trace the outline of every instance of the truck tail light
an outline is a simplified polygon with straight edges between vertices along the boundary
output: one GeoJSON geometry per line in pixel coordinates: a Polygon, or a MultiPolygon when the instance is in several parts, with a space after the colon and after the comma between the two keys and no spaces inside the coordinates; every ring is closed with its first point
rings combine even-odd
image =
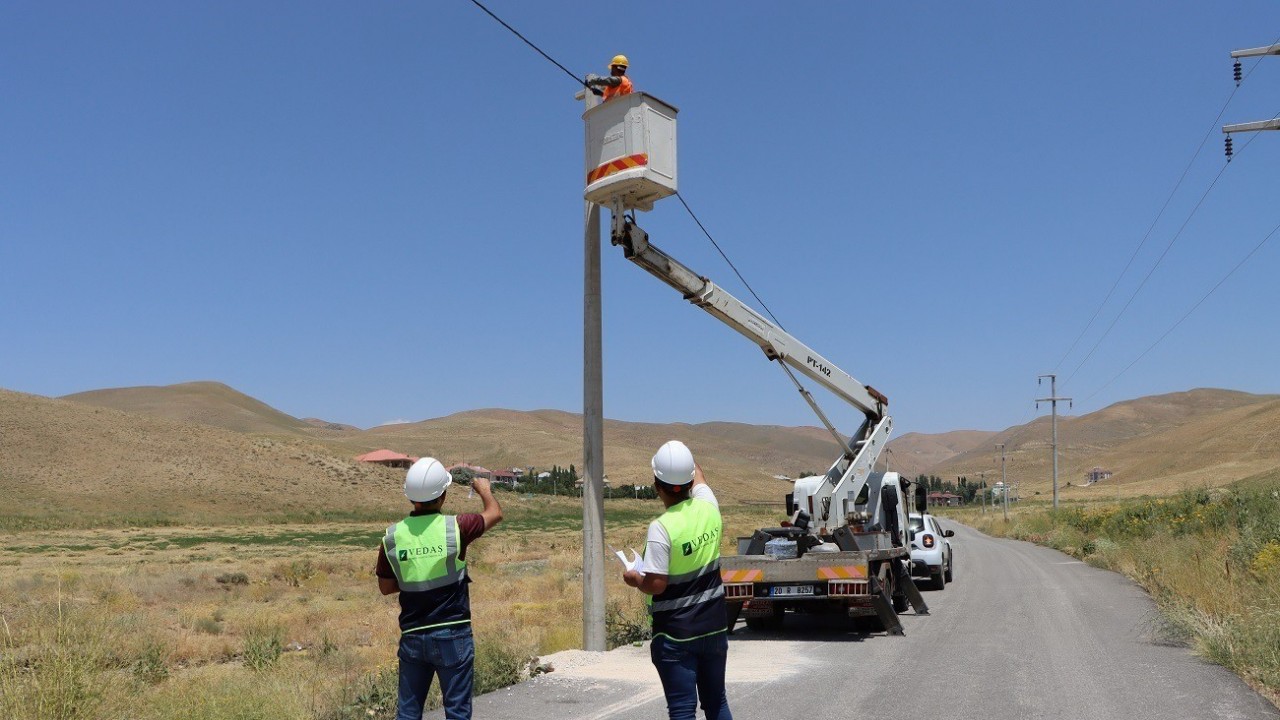
{"type": "Polygon", "coordinates": [[[869,595],[869,585],[868,580],[830,580],[828,587],[828,597],[836,597],[865,596],[869,595]]]}
{"type": "Polygon", "coordinates": [[[922,540],[924,548],[928,549],[932,549],[935,545],[935,537],[931,534],[925,534],[922,540]]]}
{"type": "Polygon", "coordinates": [[[751,598],[753,594],[753,583],[729,583],[724,585],[724,591],[726,600],[743,599],[751,598]]]}

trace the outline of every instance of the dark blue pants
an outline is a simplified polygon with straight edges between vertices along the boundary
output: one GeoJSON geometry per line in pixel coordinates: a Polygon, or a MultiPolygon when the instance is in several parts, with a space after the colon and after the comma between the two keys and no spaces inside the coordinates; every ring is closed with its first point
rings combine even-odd
{"type": "Polygon", "coordinates": [[[666,698],[670,720],[695,720],[697,707],[700,701],[706,720],[732,720],[725,690],[725,673],[728,644],[727,633],[721,632],[710,636],[682,642],[658,635],[651,642],[651,657],[660,677],[666,698]]]}
{"type": "Polygon", "coordinates": [[[439,675],[445,717],[449,720],[470,720],[472,716],[474,645],[470,624],[460,624],[431,630],[402,635],[399,647],[399,693],[396,720],[422,720],[425,701],[434,676],[439,675]]]}

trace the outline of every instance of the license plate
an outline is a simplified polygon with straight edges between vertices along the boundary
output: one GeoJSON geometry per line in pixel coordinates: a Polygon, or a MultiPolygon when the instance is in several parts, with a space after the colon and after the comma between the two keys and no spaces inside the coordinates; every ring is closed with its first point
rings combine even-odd
{"type": "Polygon", "coordinates": [[[770,589],[770,594],[775,597],[786,596],[810,596],[814,595],[814,587],[811,585],[797,585],[793,586],[775,586],[770,589]]]}

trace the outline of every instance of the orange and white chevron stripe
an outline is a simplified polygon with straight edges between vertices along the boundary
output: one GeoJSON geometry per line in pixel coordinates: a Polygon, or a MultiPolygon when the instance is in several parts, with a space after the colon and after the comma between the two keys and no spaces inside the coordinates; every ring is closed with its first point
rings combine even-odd
{"type": "Polygon", "coordinates": [[[853,565],[851,566],[841,566],[821,567],[817,569],[817,578],[822,579],[832,580],[835,579],[864,579],[868,576],[866,566],[860,565],[853,565]]]}
{"type": "Polygon", "coordinates": [[[647,165],[648,155],[643,153],[615,159],[600,165],[586,175],[588,185],[618,172],[633,168],[647,165]]]}
{"type": "Polygon", "coordinates": [[[764,574],[761,569],[752,569],[732,570],[722,569],[721,573],[722,577],[722,582],[728,583],[749,582],[758,582],[763,580],[764,574]]]}

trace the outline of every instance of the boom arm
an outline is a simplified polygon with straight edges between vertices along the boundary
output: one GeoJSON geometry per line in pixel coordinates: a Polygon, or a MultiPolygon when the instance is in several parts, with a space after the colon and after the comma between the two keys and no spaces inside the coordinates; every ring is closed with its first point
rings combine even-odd
{"type": "Polygon", "coordinates": [[[873,388],[860,382],[716,284],[691,270],[648,242],[647,232],[628,222],[621,238],[615,237],[612,243],[623,245],[626,257],[680,292],[688,300],[758,345],[769,359],[783,362],[823,386],[873,419],[878,421],[883,415],[889,399],[873,388]]]}
{"type": "Polygon", "coordinates": [[[867,419],[851,444],[845,444],[802,386],[796,385],[843,447],[842,455],[834,462],[814,499],[813,531],[821,533],[830,531],[846,521],[842,511],[847,510],[865,486],[892,428],[892,419],[887,413],[888,398],[870,386],[863,384],[728,292],[690,269],[649,243],[647,233],[627,220],[613,236],[612,243],[623,247],[627,258],[681,293],[683,297],[758,345],[769,360],[776,360],[812,379],[864,413],[867,419]],[[847,500],[840,506],[832,508],[837,499],[847,500]]]}

